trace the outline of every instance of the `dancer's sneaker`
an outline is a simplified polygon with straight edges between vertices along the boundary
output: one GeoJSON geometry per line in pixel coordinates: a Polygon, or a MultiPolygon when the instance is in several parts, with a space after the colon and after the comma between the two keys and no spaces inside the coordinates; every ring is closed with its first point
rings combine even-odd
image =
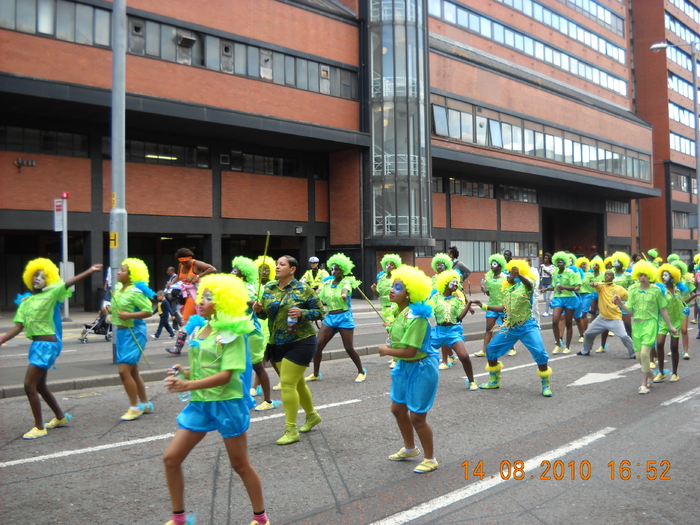
{"type": "Polygon", "coordinates": [[[320,372],[317,376],[312,373],[313,374],[308,375],[305,379],[306,382],[318,381],[322,379],[322,375],[320,372]]]}
{"type": "Polygon", "coordinates": [[[356,383],[360,383],[365,381],[366,379],[367,373],[365,368],[363,368],[361,373],[358,373],[358,374],[355,380],[356,383]]]}
{"type": "MultiPolygon", "coordinates": [[[[186,519],[185,525],[194,525],[195,521],[195,519],[194,515],[188,515],[186,519]]],[[[175,525],[175,521],[171,520],[164,525],[175,525]]]]}
{"type": "Polygon", "coordinates": [[[649,388],[642,386],[641,385],[638,389],[638,393],[641,394],[647,394],[650,392],[649,388]]]}
{"type": "Polygon", "coordinates": [[[432,461],[425,459],[412,471],[415,473],[419,473],[419,474],[431,472],[438,468],[438,461],[432,461]]]}
{"type": "Polygon", "coordinates": [[[282,390],[282,386],[280,381],[279,383],[272,387],[272,390],[275,391],[280,391],[282,390]]]}
{"type": "Polygon", "coordinates": [[[466,381],[468,390],[473,391],[477,391],[479,388],[476,382],[472,381],[471,383],[467,378],[466,381]]]}
{"type": "Polygon", "coordinates": [[[140,409],[140,408],[136,410],[131,407],[130,407],[127,412],[123,415],[121,416],[121,420],[126,421],[131,421],[137,419],[143,415],[144,411],[140,409]]]}
{"type": "Polygon", "coordinates": [[[62,419],[58,419],[54,417],[53,419],[44,425],[44,429],[51,429],[59,427],[64,425],[70,421],[73,417],[67,412],[62,419]]]}
{"type": "Polygon", "coordinates": [[[254,411],[265,411],[274,409],[278,407],[280,403],[281,402],[277,401],[274,400],[270,402],[264,401],[255,407],[254,411]]]}
{"type": "Polygon", "coordinates": [[[578,340],[579,343],[583,343],[584,341],[584,337],[582,336],[580,336],[578,340]]]}
{"type": "Polygon", "coordinates": [[[36,426],[29,431],[23,435],[23,439],[29,440],[34,439],[35,439],[47,436],[48,433],[46,428],[42,429],[38,429],[36,426]]]}
{"type": "Polygon", "coordinates": [[[479,351],[473,354],[473,356],[478,357],[484,357],[486,356],[486,352],[482,350],[479,351]]]}
{"type": "Polygon", "coordinates": [[[439,370],[446,370],[451,368],[451,366],[446,363],[442,362],[439,365],[439,370]]]}
{"type": "Polygon", "coordinates": [[[155,411],[154,406],[152,402],[147,402],[149,403],[141,403],[140,402],[139,407],[143,412],[145,414],[152,413],[155,411]]]}
{"type": "Polygon", "coordinates": [[[300,439],[299,433],[296,427],[296,424],[288,424],[286,427],[285,433],[282,437],[277,440],[277,445],[286,445],[294,443],[299,441],[300,439]]]}
{"type": "Polygon", "coordinates": [[[656,383],[661,383],[665,381],[666,377],[664,373],[659,371],[653,379],[653,382],[656,383]]]}
{"type": "Polygon", "coordinates": [[[568,354],[570,353],[570,349],[567,347],[562,350],[563,355],[564,354],[568,354]]]}
{"type": "Polygon", "coordinates": [[[605,347],[604,346],[600,346],[596,351],[596,353],[605,353],[606,351],[605,347]]]}
{"type": "Polygon", "coordinates": [[[684,354],[683,352],[682,358],[685,360],[689,360],[690,358],[689,353],[685,352],[684,354]]]}
{"type": "Polygon", "coordinates": [[[508,353],[507,355],[511,356],[515,356],[517,353],[516,349],[515,348],[511,348],[508,353]]]}
{"type": "Polygon", "coordinates": [[[393,461],[403,461],[410,458],[417,456],[421,451],[417,446],[412,452],[407,452],[403,446],[397,453],[388,456],[389,459],[393,461]]]}
{"type": "Polygon", "coordinates": [[[552,350],[552,354],[558,354],[560,352],[561,348],[559,345],[556,345],[554,349],[552,350]]]}
{"type": "Polygon", "coordinates": [[[675,374],[672,374],[669,381],[672,382],[678,382],[679,380],[679,376],[675,374]]]}
{"type": "Polygon", "coordinates": [[[310,414],[307,414],[305,422],[299,430],[302,433],[306,433],[313,429],[317,425],[323,420],[318,413],[315,411],[310,414]]]}
{"type": "Polygon", "coordinates": [[[448,364],[450,367],[456,362],[456,358],[454,356],[450,356],[448,359],[448,364]]]}

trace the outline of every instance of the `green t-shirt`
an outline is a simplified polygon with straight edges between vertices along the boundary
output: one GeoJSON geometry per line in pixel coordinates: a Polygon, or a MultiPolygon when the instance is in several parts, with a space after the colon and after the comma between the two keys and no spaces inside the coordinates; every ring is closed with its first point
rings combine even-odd
{"type": "Polygon", "coordinates": [[[376,288],[376,292],[380,299],[380,303],[382,307],[387,307],[391,306],[391,302],[389,298],[389,295],[394,279],[385,275],[384,275],[377,280],[376,288]]]}
{"type": "Polygon", "coordinates": [[[66,289],[64,281],[60,281],[49,287],[44,288],[40,293],[34,294],[26,297],[22,300],[14,318],[14,323],[20,323],[24,325],[25,335],[28,339],[34,336],[49,335],[55,335],[56,329],[54,322],[54,311],[56,304],[62,302],[73,295],[70,288],[66,289]]]}
{"type": "Polygon", "coordinates": [[[672,294],[664,285],[664,295],[668,303],[666,307],[670,320],[674,325],[678,322],[683,320],[683,310],[685,306],[683,295],[680,290],[675,287],[672,294]]]}
{"type": "Polygon", "coordinates": [[[411,309],[407,308],[397,314],[389,328],[389,335],[391,342],[391,346],[395,348],[405,348],[410,346],[418,349],[414,357],[406,359],[404,358],[393,358],[398,360],[413,361],[419,360],[429,355],[421,349],[430,329],[429,321],[424,318],[408,318],[411,309]]]}
{"type": "Polygon", "coordinates": [[[667,306],[668,302],[663,293],[657,286],[652,285],[646,290],[641,290],[638,286],[630,289],[628,299],[626,305],[633,313],[634,319],[645,320],[650,320],[659,318],[659,310],[667,306]]]}
{"type": "Polygon", "coordinates": [[[505,311],[504,325],[509,326],[514,326],[520,324],[529,319],[532,315],[531,303],[532,291],[527,289],[522,283],[516,283],[515,285],[509,286],[504,290],[503,297],[503,304],[505,311]]]}
{"type": "Polygon", "coordinates": [[[553,297],[575,297],[575,292],[573,291],[564,290],[559,293],[557,291],[557,286],[570,287],[581,285],[582,281],[578,271],[574,271],[569,268],[565,268],[563,272],[559,273],[558,268],[553,275],[553,282],[552,286],[554,287],[553,293],[553,297]]]}
{"type": "Polygon", "coordinates": [[[464,310],[465,304],[464,300],[458,295],[455,293],[447,296],[437,293],[432,297],[432,303],[434,307],[433,313],[437,323],[440,324],[449,323],[456,324],[460,322],[458,319],[459,314],[464,310]]]}
{"type": "Polygon", "coordinates": [[[634,281],[632,278],[630,273],[623,271],[623,273],[621,274],[614,273],[613,282],[617,285],[621,286],[626,289],[630,287],[634,281]]]}
{"type": "Polygon", "coordinates": [[[348,310],[353,286],[352,282],[348,279],[343,279],[337,286],[334,279],[328,279],[323,284],[319,292],[319,298],[326,303],[329,311],[344,310],[342,311],[348,310]],[[342,291],[347,291],[348,301],[344,301],[342,297],[342,291]]]}
{"type": "MultiPolygon", "coordinates": [[[[213,329],[210,335],[204,339],[198,339],[199,346],[189,346],[190,380],[197,380],[209,377],[221,371],[228,370],[233,371],[230,382],[213,388],[192,391],[191,401],[218,401],[243,398],[243,387],[239,374],[246,370],[246,344],[244,336],[225,332],[218,332],[213,329]],[[217,337],[220,333],[222,342],[217,342],[217,337]]],[[[205,328],[204,326],[198,333],[202,332],[205,328]]]]}
{"type": "Polygon", "coordinates": [[[142,311],[152,311],[152,305],[151,301],[144,293],[134,286],[129,286],[128,288],[113,292],[111,303],[113,311],[112,321],[115,326],[134,327],[134,319],[126,319],[128,320],[119,319],[118,314],[122,312],[132,313],[142,311]]]}
{"type": "Polygon", "coordinates": [[[490,270],[485,276],[485,287],[489,297],[488,305],[493,306],[501,306],[503,303],[503,292],[502,287],[506,277],[502,271],[498,277],[494,277],[492,272],[490,270]]]}
{"type": "Polygon", "coordinates": [[[324,315],[322,303],[312,288],[308,285],[293,279],[284,288],[280,288],[277,281],[270,281],[266,286],[262,299],[263,311],[258,315],[262,319],[266,318],[270,334],[270,343],[280,345],[302,340],[312,336],[316,333],[312,323],[315,320],[322,320],[324,315]],[[288,310],[296,306],[302,310],[302,315],[297,321],[295,330],[291,333],[287,331],[287,322],[288,310]]]}
{"type": "Polygon", "coordinates": [[[595,276],[592,271],[585,271],[584,278],[580,287],[579,293],[582,294],[592,293],[595,291],[591,285],[591,282],[598,282],[602,280],[599,276],[595,276]]]}

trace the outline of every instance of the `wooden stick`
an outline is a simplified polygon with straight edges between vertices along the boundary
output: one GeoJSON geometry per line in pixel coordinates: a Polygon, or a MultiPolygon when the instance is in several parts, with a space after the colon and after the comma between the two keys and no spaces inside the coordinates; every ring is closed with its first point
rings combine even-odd
{"type": "Polygon", "coordinates": [[[359,286],[357,289],[361,294],[365,300],[369,303],[373,310],[375,311],[382,321],[382,324],[386,322],[382,315],[381,314],[376,308],[370,300],[364,293],[359,286]]]}
{"type": "MultiPolygon", "coordinates": [[[[262,257],[263,265],[266,264],[265,260],[267,256],[267,252],[269,244],[270,234],[269,230],[267,232],[263,258],[262,257]]],[[[257,301],[259,301],[260,297],[260,293],[262,282],[261,276],[259,275],[258,283],[258,287],[255,299],[257,301]]]]}

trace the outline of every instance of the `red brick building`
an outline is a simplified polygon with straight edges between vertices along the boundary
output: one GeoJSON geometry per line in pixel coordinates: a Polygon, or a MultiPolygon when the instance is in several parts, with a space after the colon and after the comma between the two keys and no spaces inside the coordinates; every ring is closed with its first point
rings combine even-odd
{"type": "MultiPolygon", "coordinates": [[[[261,255],[266,231],[271,231],[271,255],[293,254],[301,261],[343,250],[356,261],[358,277],[371,284],[382,253],[397,252],[407,261],[427,268],[433,254],[455,244],[474,271],[483,271],[489,254],[511,248],[515,256],[533,256],[565,248],[586,255],[619,249],[637,251],[639,201],[662,194],[652,181],[652,128],[637,115],[628,2],[615,0],[487,0],[475,3],[440,0],[274,0],[202,2],[129,0],[126,72],[126,207],[129,214],[129,254],[144,259],[152,269],[152,286],[160,287],[177,248],[185,246],[226,272],[234,255],[261,255]]],[[[69,192],[70,257],[78,267],[107,259],[110,195],[111,2],[103,0],[0,0],[0,171],[4,190],[0,195],[0,239],[4,256],[0,262],[0,306],[7,306],[21,288],[20,271],[28,259],[39,255],[60,258],[60,241],[52,226],[52,203],[64,190],[69,192]],[[34,166],[17,167],[17,159],[36,161],[34,166]]],[[[102,282],[96,276],[73,299],[90,307],[102,282]]]]}

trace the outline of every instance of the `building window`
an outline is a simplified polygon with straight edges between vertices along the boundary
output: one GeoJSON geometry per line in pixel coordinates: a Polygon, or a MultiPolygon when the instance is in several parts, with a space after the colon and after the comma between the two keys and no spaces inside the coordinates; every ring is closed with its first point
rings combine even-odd
{"type": "Polygon", "coordinates": [[[495,250],[495,242],[485,241],[452,241],[451,246],[456,246],[460,254],[460,260],[474,272],[484,272],[489,270],[488,258],[495,250]]]}
{"type": "Polygon", "coordinates": [[[688,185],[689,177],[675,173],[671,173],[671,178],[670,176],[671,184],[671,189],[676,191],[689,192],[689,183],[688,185]]]}
{"type": "Polygon", "coordinates": [[[609,213],[626,214],[630,214],[630,203],[622,201],[606,201],[606,211],[609,213]]]}
{"type": "Polygon", "coordinates": [[[537,194],[536,190],[511,186],[505,186],[501,186],[501,197],[503,200],[520,202],[537,203],[537,194]]]}
{"type": "MultiPolygon", "coordinates": [[[[210,167],[209,148],[201,146],[187,146],[163,144],[134,140],[125,140],[125,162],[143,163],[192,168],[201,168],[206,169],[210,167]]],[[[103,137],[102,146],[103,159],[111,161],[111,137],[103,137]]]]}
{"type": "Polygon", "coordinates": [[[0,125],[0,151],[6,151],[31,153],[72,157],[88,157],[89,152],[87,135],[53,131],[49,130],[42,130],[0,125]]]}
{"type": "Polygon", "coordinates": [[[432,179],[432,189],[433,193],[444,193],[444,182],[443,177],[439,177],[433,176],[432,179]]]}
{"type": "Polygon", "coordinates": [[[456,179],[450,179],[450,193],[453,195],[458,195],[483,198],[494,198],[494,186],[491,184],[472,182],[456,179]]]}
{"type": "Polygon", "coordinates": [[[683,212],[673,211],[672,215],[673,229],[689,229],[689,214],[683,212]]]}
{"type": "Polygon", "coordinates": [[[530,242],[501,242],[501,254],[506,250],[510,250],[514,258],[515,257],[524,257],[522,258],[536,257],[538,253],[538,244],[530,242]]]}

